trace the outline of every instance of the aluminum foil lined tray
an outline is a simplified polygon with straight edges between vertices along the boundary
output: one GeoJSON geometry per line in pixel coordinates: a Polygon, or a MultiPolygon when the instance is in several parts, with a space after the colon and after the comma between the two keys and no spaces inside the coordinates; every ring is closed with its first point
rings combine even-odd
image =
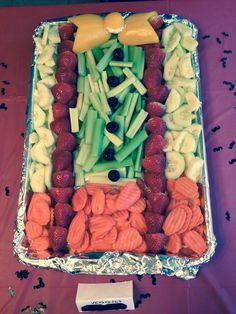
{"type": "MultiPolygon", "coordinates": [[[[205,219],[207,231],[207,237],[208,251],[200,258],[196,260],[165,255],[148,256],[150,255],[139,256],[134,254],[114,252],[96,253],[85,253],[63,258],[53,257],[46,259],[38,259],[29,256],[26,248],[21,244],[24,237],[25,221],[25,217],[27,205],[29,198],[29,168],[30,164],[29,155],[29,135],[32,130],[32,118],[33,92],[36,82],[36,65],[37,49],[34,47],[32,58],[30,81],[30,87],[27,107],[26,130],[20,192],[17,217],[15,223],[15,227],[13,244],[14,252],[19,261],[29,266],[48,268],[54,269],[72,274],[80,273],[93,274],[114,274],[118,275],[135,274],[161,274],[171,276],[175,276],[186,279],[191,279],[196,277],[200,265],[209,261],[215,252],[216,240],[213,232],[212,217],[209,188],[205,145],[204,138],[204,131],[201,135],[199,148],[199,154],[204,160],[202,183],[204,188],[205,200],[205,219]]],[[[180,22],[187,25],[192,29],[194,38],[197,38],[198,31],[195,25],[188,20],[176,15],[164,14],[162,16],[166,25],[176,22],[180,22]]],[[[67,21],[67,17],[59,19],[44,21],[35,29],[34,37],[41,35],[45,24],[56,24],[67,21]]],[[[198,54],[195,52],[193,63],[197,80],[197,95],[201,100],[200,89],[200,70],[198,60],[198,54]]],[[[198,111],[198,122],[203,124],[202,113],[202,107],[198,111]]],[[[123,16],[128,16],[130,13],[125,12],[123,16]]]]}

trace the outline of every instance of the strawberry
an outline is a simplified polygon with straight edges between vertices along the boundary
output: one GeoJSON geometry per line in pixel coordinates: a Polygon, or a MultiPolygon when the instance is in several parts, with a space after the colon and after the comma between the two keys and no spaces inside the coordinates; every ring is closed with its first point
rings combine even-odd
{"type": "Polygon", "coordinates": [[[166,100],[169,94],[169,91],[167,87],[163,85],[157,85],[159,86],[152,87],[147,90],[148,98],[148,102],[156,101],[158,102],[165,103],[166,100]]]}
{"type": "Polygon", "coordinates": [[[153,117],[149,119],[146,124],[146,130],[151,133],[159,134],[159,135],[163,136],[166,130],[166,124],[164,120],[163,120],[159,117],[153,117]]]}
{"type": "Polygon", "coordinates": [[[154,212],[161,214],[164,212],[167,207],[169,203],[169,199],[167,195],[164,193],[156,193],[149,190],[146,190],[146,194],[149,202],[150,204],[150,208],[148,208],[149,211],[154,212]]]}
{"type": "Polygon", "coordinates": [[[145,44],[141,45],[141,48],[142,46],[146,53],[146,49],[153,48],[160,48],[161,47],[161,43],[159,42],[157,43],[149,44],[145,44]]]}
{"type": "Polygon", "coordinates": [[[165,58],[165,52],[161,49],[158,47],[149,47],[151,48],[146,48],[145,51],[146,61],[147,67],[156,68],[154,67],[161,68],[162,68],[163,62],[165,58]]]}
{"type": "Polygon", "coordinates": [[[52,177],[53,185],[56,187],[73,187],[75,182],[72,172],[65,170],[61,170],[63,171],[58,171],[53,173],[52,177]]]}
{"type": "Polygon", "coordinates": [[[162,28],[163,24],[163,18],[161,16],[157,15],[154,16],[150,18],[149,19],[150,24],[151,24],[155,31],[156,31],[162,28]]]}
{"type": "Polygon", "coordinates": [[[66,105],[70,100],[76,93],[76,89],[75,85],[71,85],[67,83],[63,82],[59,82],[53,86],[51,90],[54,97],[56,101],[66,105]]]}
{"type": "Polygon", "coordinates": [[[69,110],[68,106],[65,105],[58,102],[54,102],[56,103],[53,103],[52,108],[54,121],[55,120],[58,118],[62,118],[70,116],[69,115],[69,110]]]}
{"type": "Polygon", "coordinates": [[[161,233],[153,233],[151,234],[146,234],[145,240],[148,247],[148,252],[156,254],[162,249],[163,249],[165,245],[167,242],[168,238],[165,234],[161,233]]]}
{"type": "Polygon", "coordinates": [[[62,67],[58,67],[56,73],[55,72],[55,77],[58,83],[59,82],[65,82],[71,84],[75,84],[77,81],[77,76],[71,69],[61,66],[62,67]]]}
{"type": "Polygon", "coordinates": [[[145,190],[145,183],[143,179],[141,178],[137,178],[136,183],[140,189],[141,191],[141,192],[145,190]]]}
{"type": "Polygon", "coordinates": [[[74,216],[74,212],[72,208],[69,204],[65,203],[57,203],[54,210],[55,219],[56,221],[56,225],[59,226],[67,228],[69,227],[70,223],[74,216]]]}
{"type": "Polygon", "coordinates": [[[152,190],[150,191],[157,193],[162,192],[165,190],[165,186],[166,180],[164,176],[165,175],[160,175],[153,172],[145,171],[144,174],[144,179],[146,186],[152,190]]]}
{"type": "Polygon", "coordinates": [[[64,151],[58,150],[56,149],[52,154],[52,160],[55,172],[59,171],[64,170],[72,163],[72,156],[70,152],[68,151],[64,151]]]}
{"type": "Polygon", "coordinates": [[[53,250],[57,251],[65,249],[67,245],[66,236],[67,238],[67,229],[59,226],[52,226],[49,230],[49,236],[50,244],[53,249],[53,250]]]}
{"type": "Polygon", "coordinates": [[[58,55],[57,64],[58,67],[64,67],[72,70],[73,71],[74,71],[77,65],[77,59],[74,53],[70,51],[64,51],[58,55]]]}
{"type": "Polygon", "coordinates": [[[72,51],[73,47],[73,41],[71,40],[65,40],[61,42],[58,47],[58,54],[59,54],[65,51],[72,51]]]}
{"type": "Polygon", "coordinates": [[[145,143],[144,154],[145,156],[149,156],[160,152],[162,151],[166,144],[166,140],[160,135],[156,134],[150,134],[148,138],[145,143]]]}
{"type": "Polygon", "coordinates": [[[67,105],[69,108],[74,108],[76,106],[77,100],[77,98],[78,96],[76,91],[74,94],[68,102],[67,105]]]}
{"type": "Polygon", "coordinates": [[[145,221],[148,229],[148,233],[156,233],[161,231],[163,223],[165,218],[164,216],[157,213],[148,212],[146,213],[145,214],[145,221]]]}
{"type": "Polygon", "coordinates": [[[143,82],[147,89],[158,86],[158,85],[162,83],[162,73],[159,68],[149,68],[145,69],[143,77],[143,82]]]}
{"type": "Polygon", "coordinates": [[[68,188],[64,188],[52,187],[49,192],[50,195],[56,202],[61,203],[68,203],[70,200],[72,196],[74,191],[73,188],[67,187],[68,188]]]}
{"type": "Polygon", "coordinates": [[[146,171],[147,170],[156,173],[164,173],[165,165],[164,154],[162,153],[158,153],[160,154],[155,154],[151,156],[148,156],[142,159],[142,164],[146,171]]]}
{"type": "Polygon", "coordinates": [[[154,101],[149,103],[148,103],[146,107],[147,112],[148,110],[149,117],[153,117],[155,116],[160,117],[165,113],[166,107],[162,104],[154,101]]]}
{"type": "Polygon", "coordinates": [[[65,117],[63,118],[58,118],[53,121],[50,123],[50,127],[53,132],[58,135],[62,133],[66,133],[71,131],[71,127],[69,118],[65,117]]]}
{"type": "Polygon", "coordinates": [[[59,33],[61,40],[61,41],[73,39],[73,35],[76,29],[75,25],[71,23],[63,23],[59,24],[59,33]]]}
{"type": "Polygon", "coordinates": [[[67,166],[65,170],[72,172],[73,172],[73,165],[71,164],[68,166],[67,166]]]}
{"type": "Polygon", "coordinates": [[[72,151],[76,148],[77,144],[76,138],[70,133],[66,132],[68,133],[60,133],[57,140],[57,150],[61,150],[72,151]]]}

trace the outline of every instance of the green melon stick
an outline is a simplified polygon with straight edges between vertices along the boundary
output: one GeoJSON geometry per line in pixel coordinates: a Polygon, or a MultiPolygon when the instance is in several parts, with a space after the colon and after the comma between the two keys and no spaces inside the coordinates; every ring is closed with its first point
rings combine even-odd
{"type": "Polygon", "coordinates": [[[93,81],[91,76],[89,73],[87,76],[88,79],[91,92],[95,92],[95,90],[94,81],[93,81]]]}
{"type": "Polygon", "coordinates": [[[125,89],[118,95],[117,94],[118,98],[118,102],[120,103],[123,103],[127,94],[130,92],[132,86],[131,85],[129,86],[125,89]]]}
{"type": "Polygon", "coordinates": [[[77,80],[77,92],[82,93],[84,92],[85,78],[84,76],[79,76],[77,80]]]}
{"type": "Polygon", "coordinates": [[[124,167],[132,166],[133,165],[133,161],[131,157],[129,157],[121,162],[117,162],[116,160],[100,162],[93,166],[95,167],[92,168],[92,172],[100,172],[109,170],[118,169],[124,167]]]}
{"type": "Polygon", "coordinates": [[[133,62],[117,61],[112,61],[108,64],[112,67],[125,67],[132,68],[133,66],[133,62]]]}
{"type": "Polygon", "coordinates": [[[78,96],[76,106],[78,109],[78,114],[79,116],[82,108],[83,100],[83,93],[79,93],[78,96]]]}
{"type": "MultiPolygon", "coordinates": [[[[108,177],[109,171],[111,170],[105,170],[107,171],[97,172],[90,172],[86,173],[85,178],[86,181],[93,177],[108,177]]],[[[119,171],[121,179],[122,178],[126,178],[126,167],[121,167],[123,168],[115,169],[119,171]]]]}
{"type": "Polygon", "coordinates": [[[107,66],[106,70],[107,74],[107,77],[109,77],[113,75],[113,73],[110,66],[107,66]]]}
{"type": "Polygon", "coordinates": [[[102,73],[102,81],[105,92],[108,93],[110,89],[108,84],[107,81],[108,75],[107,77],[107,73],[108,72],[104,71],[102,73]]]}
{"type": "Polygon", "coordinates": [[[137,172],[141,172],[142,170],[142,164],[141,162],[143,157],[143,153],[144,143],[142,143],[137,149],[136,158],[134,167],[135,173],[137,172]]]}
{"type": "Polygon", "coordinates": [[[142,54],[142,48],[140,47],[135,46],[134,49],[133,61],[133,65],[131,71],[135,74],[139,73],[138,72],[138,69],[140,65],[140,61],[142,54]]]}
{"type": "Polygon", "coordinates": [[[78,68],[78,72],[79,76],[86,76],[87,72],[86,67],[85,54],[83,53],[77,53],[78,68]]]}
{"type": "Polygon", "coordinates": [[[118,162],[121,162],[127,157],[140,145],[148,138],[148,133],[147,135],[146,131],[143,130],[136,134],[134,138],[130,140],[130,141],[127,145],[123,146],[123,147],[120,151],[115,154],[115,157],[118,162]]]}
{"type": "Polygon", "coordinates": [[[129,46],[128,45],[124,45],[123,47],[124,57],[124,61],[127,62],[129,61],[129,46]]]}
{"type": "Polygon", "coordinates": [[[103,55],[105,55],[109,49],[110,48],[104,48],[103,50],[102,48],[103,55]]]}
{"type": "Polygon", "coordinates": [[[142,48],[142,53],[140,57],[138,71],[137,76],[139,80],[142,80],[144,71],[145,63],[145,53],[143,49],[142,48]]]}
{"type": "Polygon", "coordinates": [[[104,132],[105,124],[104,120],[100,118],[99,118],[97,119],[96,120],[93,135],[92,145],[91,156],[93,157],[97,157],[101,155],[102,151],[102,145],[104,136],[104,132]]]}
{"type": "Polygon", "coordinates": [[[131,119],[133,115],[134,111],[138,98],[138,93],[133,93],[132,99],[129,107],[128,113],[125,120],[125,131],[126,133],[128,129],[130,124],[131,119]]]}
{"type": "Polygon", "coordinates": [[[88,77],[85,77],[84,92],[83,102],[79,118],[80,121],[84,121],[84,119],[86,115],[87,111],[89,107],[90,102],[89,99],[90,88],[89,84],[88,77]]]}
{"type": "Polygon", "coordinates": [[[85,164],[89,157],[91,153],[91,145],[87,144],[84,142],[83,142],[80,147],[79,153],[75,162],[77,164],[81,166],[83,166],[85,164]]]}
{"type": "Polygon", "coordinates": [[[133,97],[133,93],[128,93],[125,98],[122,112],[122,115],[126,117],[128,114],[131,103],[133,97]]]}
{"type": "Polygon", "coordinates": [[[148,115],[148,112],[147,112],[142,109],[141,110],[133,122],[130,126],[126,134],[126,135],[128,138],[132,138],[134,137],[141,127],[143,123],[148,115]]]}
{"type": "Polygon", "coordinates": [[[85,181],[84,172],[81,166],[77,165],[74,167],[75,177],[75,185],[76,187],[83,186],[85,185],[85,181]]]}
{"type": "Polygon", "coordinates": [[[145,109],[146,107],[146,102],[143,98],[142,101],[141,105],[142,109],[145,109]]]}
{"type": "Polygon", "coordinates": [[[111,113],[111,110],[107,100],[105,92],[101,92],[97,95],[99,95],[100,102],[102,107],[102,110],[108,115],[112,114],[111,113]]]}
{"type": "Polygon", "coordinates": [[[134,61],[132,62],[136,61],[134,59],[134,50],[135,46],[128,46],[129,60],[130,61],[134,61]]]}
{"type": "Polygon", "coordinates": [[[115,87],[107,93],[107,96],[110,97],[116,96],[117,94],[121,93],[124,89],[128,87],[129,85],[134,84],[135,80],[135,77],[132,77],[128,78],[117,86],[115,87]]]}
{"type": "Polygon", "coordinates": [[[101,118],[107,123],[111,121],[110,120],[106,113],[104,112],[101,104],[97,93],[90,93],[89,96],[89,98],[94,108],[98,113],[101,118]]]}
{"type": "Polygon", "coordinates": [[[123,108],[124,105],[120,105],[116,111],[111,115],[111,120],[113,120],[116,115],[124,115],[122,114],[123,108]]]}
{"type": "Polygon", "coordinates": [[[116,42],[114,43],[113,43],[111,47],[109,47],[108,51],[105,53],[98,63],[96,67],[97,71],[102,72],[107,67],[109,63],[112,59],[113,55],[113,51],[121,45],[117,42],[116,42]]]}
{"type": "Polygon", "coordinates": [[[109,141],[113,143],[116,147],[120,147],[123,143],[123,142],[118,136],[114,134],[109,132],[105,129],[104,135],[109,139],[109,141]]]}
{"type": "Polygon", "coordinates": [[[147,91],[147,89],[145,87],[137,77],[131,72],[129,68],[124,68],[123,71],[125,75],[129,78],[133,77],[135,80],[133,84],[134,86],[141,95],[144,95],[147,91]]]}
{"type": "Polygon", "coordinates": [[[85,143],[88,144],[92,144],[93,134],[95,124],[97,117],[97,111],[93,110],[94,109],[89,109],[87,114],[87,118],[85,132],[85,143]]]}
{"type": "Polygon", "coordinates": [[[135,178],[143,178],[143,176],[142,172],[136,171],[135,172],[135,176],[134,174],[135,178]]]}
{"type": "Polygon", "coordinates": [[[127,177],[131,179],[132,178],[134,178],[134,166],[130,166],[128,169],[128,173],[127,177]]]}
{"type": "Polygon", "coordinates": [[[135,111],[138,112],[142,109],[142,99],[140,93],[135,107],[135,111]]]}
{"type": "Polygon", "coordinates": [[[96,64],[93,54],[91,50],[89,50],[85,52],[87,66],[92,77],[94,81],[97,81],[98,80],[100,76],[98,70],[97,72],[96,64]]]}
{"type": "Polygon", "coordinates": [[[113,66],[115,67],[111,66],[110,67],[113,75],[119,77],[122,81],[122,79],[124,76],[122,69],[119,67],[113,66]]]}
{"type": "Polygon", "coordinates": [[[73,108],[69,108],[70,122],[71,128],[71,132],[74,133],[80,132],[79,131],[79,111],[77,107],[73,108]]]}
{"type": "Polygon", "coordinates": [[[98,80],[99,92],[104,93],[105,93],[105,90],[101,79],[98,80]]]}
{"type": "Polygon", "coordinates": [[[103,52],[102,52],[101,48],[97,47],[93,49],[92,48],[92,52],[97,63],[98,63],[103,56],[103,52]]]}
{"type": "Polygon", "coordinates": [[[111,39],[100,45],[100,46],[98,47],[102,49],[111,47],[114,43],[117,43],[117,38],[113,39],[111,39]]]}
{"type": "Polygon", "coordinates": [[[123,145],[124,139],[124,126],[125,120],[124,116],[118,115],[116,115],[113,120],[114,121],[118,123],[119,127],[118,131],[116,132],[116,136],[119,137],[122,142],[122,143],[119,147],[115,146],[114,148],[115,152],[119,151],[123,145]]]}
{"type": "Polygon", "coordinates": [[[113,186],[123,186],[127,184],[128,182],[133,181],[131,182],[136,182],[136,179],[132,178],[128,179],[129,178],[121,178],[117,181],[115,182],[110,180],[109,178],[105,177],[95,176],[97,177],[93,177],[86,183],[96,183],[105,184],[109,184],[113,186]]]}
{"type": "Polygon", "coordinates": [[[80,140],[84,139],[85,135],[85,132],[87,120],[87,112],[84,119],[84,122],[83,120],[82,125],[78,134],[78,138],[82,139],[80,140]]]}

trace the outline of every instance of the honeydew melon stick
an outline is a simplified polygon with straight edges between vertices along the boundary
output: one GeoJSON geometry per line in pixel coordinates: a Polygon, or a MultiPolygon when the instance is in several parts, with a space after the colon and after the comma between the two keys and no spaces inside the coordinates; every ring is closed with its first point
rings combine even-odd
{"type": "Polygon", "coordinates": [[[107,114],[109,115],[111,114],[111,110],[107,100],[105,92],[100,92],[102,93],[99,93],[100,102],[102,106],[102,110],[107,114]]]}
{"type": "Polygon", "coordinates": [[[103,119],[98,118],[97,120],[96,118],[95,128],[94,128],[92,145],[91,156],[93,157],[97,157],[101,155],[102,150],[102,146],[104,135],[104,131],[105,123],[103,119]]]}
{"type": "Polygon", "coordinates": [[[95,82],[94,84],[95,92],[99,93],[100,91],[99,87],[98,82],[95,82]]]}
{"type": "Polygon", "coordinates": [[[92,52],[93,51],[89,50],[85,52],[87,66],[92,77],[94,81],[97,81],[99,78],[100,77],[96,67],[96,63],[92,52]]]}
{"type": "Polygon", "coordinates": [[[121,92],[118,96],[118,101],[119,103],[123,103],[127,94],[129,93],[131,89],[131,85],[129,86],[121,92]]]}
{"type": "Polygon", "coordinates": [[[78,72],[79,76],[86,76],[87,73],[86,68],[85,56],[84,53],[79,53],[77,54],[78,66],[78,72]]]}
{"type": "Polygon", "coordinates": [[[98,47],[93,49],[92,50],[93,54],[96,61],[98,63],[103,56],[103,54],[102,50],[98,47]]]}
{"type": "Polygon", "coordinates": [[[98,47],[102,49],[111,47],[114,43],[117,43],[117,39],[111,39],[107,41],[98,47]]]}
{"type": "Polygon", "coordinates": [[[141,110],[129,128],[126,134],[127,137],[129,138],[133,138],[139,130],[145,120],[148,115],[148,112],[147,112],[142,109],[141,110]]]}
{"type": "Polygon", "coordinates": [[[120,163],[115,160],[104,162],[100,162],[93,166],[95,167],[92,168],[92,172],[98,172],[110,170],[114,169],[118,169],[124,167],[131,166],[133,165],[133,161],[131,157],[128,158],[124,160],[120,163]]]}
{"type": "Polygon", "coordinates": [[[104,71],[102,73],[102,81],[104,89],[106,93],[109,92],[110,89],[108,84],[107,81],[108,75],[107,77],[107,73],[108,72],[104,71]]]}
{"type": "Polygon", "coordinates": [[[133,115],[134,110],[138,99],[138,93],[133,93],[133,96],[130,104],[128,113],[125,120],[125,131],[126,133],[128,129],[130,124],[131,119],[133,115]]]}
{"type": "Polygon", "coordinates": [[[143,176],[143,175],[141,171],[135,171],[135,178],[142,178],[143,176]]]}
{"type": "Polygon", "coordinates": [[[133,66],[133,62],[117,61],[112,61],[108,64],[112,67],[127,67],[132,68],[133,66]]]}
{"type": "Polygon", "coordinates": [[[138,99],[136,104],[135,111],[138,112],[142,109],[142,102],[141,95],[139,95],[138,99]]]}
{"type": "Polygon", "coordinates": [[[127,157],[140,145],[148,138],[148,135],[146,131],[142,130],[132,139],[131,139],[129,143],[123,147],[122,148],[120,151],[115,154],[115,157],[118,162],[121,162],[127,157]]]}
{"type": "Polygon", "coordinates": [[[113,73],[110,66],[109,65],[106,69],[107,74],[107,78],[108,77],[113,75],[113,73]]]}
{"type": "Polygon", "coordinates": [[[137,77],[133,74],[129,68],[124,68],[126,69],[123,69],[124,74],[129,78],[133,77],[134,79],[135,77],[135,80],[133,84],[134,86],[138,91],[141,95],[144,95],[147,91],[146,87],[139,81],[137,77]]]}
{"type": "Polygon", "coordinates": [[[113,66],[115,67],[111,66],[110,67],[112,72],[114,76],[121,77],[123,76],[123,72],[121,68],[119,67],[113,66]]]}
{"type": "Polygon", "coordinates": [[[90,93],[89,96],[89,98],[94,108],[94,109],[98,111],[100,117],[105,120],[105,121],[107,124],[110,120],[106,113],[104,112],[103,112],[102,108],[98,95],[95,93],[90,93]]]}
{"type": "Polygon", "coordinates": [[[145,64],[145,55],[144,50],[142,50],[142,54],[140,58],[138,71],[137,76],[140,81],[143,77],[144,70],[145,64]]]}
{"type": "Polygon", "coordinates": [[[77,165],[74,167],[75,177],[75,185],[76,187],[85,185],[85,181],[84,172],[81,166],[77,165]]]}
{"type": "Polygon", "coordinates": [[[79,118],[80,121],[84,121],[84,119],[86,115],[87,111],[89,107],[89,98],[90,88],[89,84],[88,77],[85,77],[84,92],[83,103],[79,118]]]}
{"type": "MultiPolygon", "coordinates": [[[[124,123],[125,121],[124,116],[118,115],[116,115],[113,120],[118,123],[119,127],[118,131],[116,133],[117,137],[119,137],[120,138],[122,142],[124,142],[124,123]]],[[[123,145],[123,143],[118,147],[116,145],[114,148],[115,151],[119,151],[123,145]]]]}
{"type": "Polygon", "coordinates": [[[128,93],[125,98],[122,112],[122,115],[126,117],[128,114],[130,106],[133,96],[133,94],[132,93],[128,93]]]}
{"type": "Polygon", "coordinates": [[[103,55],[105,55],[109,48],[104,48],[103,50],[102,48],[103,55]]]}
{"type": "Polygon", "coordinates": [[[81,146],[79,152],[79,153],[75,162],[77,164],[81,166],[83,166],[85,164],[89,157],[91,153],[91,145],[89,145],[84,142],[81,146]]]}
{"type": "Polygon", "coordinates": [[[123,106],[125,105],[120,105],[118,109],[111,115],[111,120],[113,120],[116,115],[122,115],[123,106]]]}
{"type": "Polygon", "coordinates": [[[83,98],[83,93],[79,93],[77,100],[76,106],[78,109],[78,113],[80,116],[81,108],[82,110],[83,98]]]}
{"type": "Polygon", "coordinates": [[[112,59],[113,55],[113,51],[120,46],[118,42],[114,42],[112,45],[100,60],[96,67],[96,69],[100,72],[101,72],[107,67],[109,63],[112,59]]]}
{"type": "Polygon", "coordinates": [[[69,108],[70,122],[71,127],[71,131],[72,133],[76,133],[79,132],[79,114],[78,116],[79,111],[77,107],[73,108],[69,108]]]}
{"type": "Polygon", "coordinates": [[[123,142],[118,136],[114,134],[109,132],[105,129],[104,135],[117,147],[120,147],[123,143],[123,142]]]}
{"type": "Polygon", "coordinates": [[[107,177],[106,177],[94,176],[96,177],[91,177],[90,180],[87,181],[87,183],[92,183],[109,184],[115,186],[124,186],[129,182],[131,181],[136,182],[136,179],[132,178],[121,178],[117,181],[116,182],[112,181],[107,177]]]}
{"type": "Polygon", "coordinates": [[[141,172],[142,168],[142,164],[141,163],[143,155],[143,151],[144,143],[142,143],[137,149],[136,158],[134,168],[135,172],[141,172]]]}
{"type": "Polygon", "coordinates": [[[129,46],[128,45],[124,45],[123,47],[124,57],[124,61],[127,62],[129,61],[129,46]]]}
{"type": "Polygon", "coordinates": [[[117,86],[115,87],[106,94],[108,95],[106,96],[111,97],[115,96],[120,93],[126,88],[132,84],[136,83],[135,82],[135,77],[131,77],[129,78],[128,78],[117,86]]]}
{"type": "Polygon", "coordinates": [[[86,117],[85,120],[83,122],[78,134],[78,138],[80,139],[84,138],[85,134],[86,124],[86,117]]]}
{"type": "Polygon", "coordinates": [[[134,50],[135,46],[128,46],[129,54],[129,61],[135,61],[134,58],[134,50]]]}
{"type": "Polygon", "coordinates": [[[85,77],[83,76],[79,76],[77,82],[77,90],[79,93],[83,93],[84,91],[85,77]]]}
{"type": "Polygon", "coordinates": [[[127,177],[131,179],[134,178],[134,166],[130,166],[128,169],[128,173],[127,177]]]}
{"type": "Polygon", "coordinates": [[[86,127],[85,132],[85,143],[88,144],[92,144],[93,134],[95,124],[97,117],[97,112],[95,110],[89,109],[87,115],[86,127]]]}
{"type": "Polygon", "coordinates": [[[87,75],[87,76],[89,83],[90,88],[92,92],[95,92],[95,88],[94,83],[90,74],[87,75]]]}
{"type": "Polygon", "coordinates": [[[140,63],[142,56],[142,50],[144,50],[140,47],[136,47],[135,45],[134,49],[134,53],[133,64],[132,69],[131,71],[136,74],[138,74],[138,70],[140,65],[140,63]]]}
{"type": "Polygon", "coordinates": [[[102,82],[101,79],[98,80],[99,92],[105,93],[104,87],[102,82]]]}

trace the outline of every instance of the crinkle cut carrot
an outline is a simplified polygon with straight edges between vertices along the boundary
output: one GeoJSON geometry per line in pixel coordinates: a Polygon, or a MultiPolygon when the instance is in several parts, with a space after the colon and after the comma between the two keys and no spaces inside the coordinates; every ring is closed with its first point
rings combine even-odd
{"type": "Polygon", "coordinates": [[[48,203],[44,200],[38,200],[32,202],[34,203],[30,204],[29,209],[27,215],[28,220],[36,222],[41,225],[47,225],[50,220],[50,209],[48,203]]]}
{"type": "Polygon", "coordinates": [[[176,180],[172,179],[168,179],[166,182],[166,187],[168,192],[171,193],[175,190],[175,188],[176,180]]]}
{"type": "Polygon", "coordinates": [[[116,200],[116,209],[119,210],[123,210],[127,209],[137,202],[141,195],[141,192],[139,188],[136,183],[130,181],[123,187],[119,195],[116,200]]]}
{"type": "Polygon", "coordinates": [[[38,200],[43,200],[47,202],[50,207],[51,203],[51,199],[50,196],[46,193],[42,192],[34,192],[31,199],[31,202],[40,201],[38,200]]]}
{"type": "Polygon", "coordinates": [[[162,227],[166,235],[170,235],[175,233],[179,231],[184,225],[186,218],[186,213],[184,209],[180,207],[181,208],[176,208],[170,212],[166,218],[162,227]]]}
{"type": "Polygon", "coordinates": [[[77,212],[84,209],[82,208],[86,207],[85,206],[87,202],[88,196],[86,189],[82,187],[79,187],[75,192],[72,198],[72,200],[73,210],[77,212]]]}
{"type": "Polygon", "coordinates": [[[177,234],[172,234],[174,235],[170,235],[166,246],[166,249],[168,253],[176,254],[180,251],[182,244],[180,236],[177,234]]]}
{"type": "Polygon", "coordinates": [[[67,241],[69,245],[80,244],[83,240],[86,228],[86,223],[87,217],[83,211],[79,211],[76,215],[72,220],[70,225],[69,228],[67,236],[67,241]]]}
{"type": "Polygon", "coordinates": [[[175,192],[178,192],[187,198],[195,198],[197,194],[198,196],[198,187],[196,183],[192,180],[184,175],[176,180],[175,187],[175,192]]]}
{"type": "Polygon", "coordinates": [[[131,213],[129,219],[131,227],[132,227],[139,231],[141,235],[144,235],[147,231],[148,228],[147,227],[144,216],[140,213],[131,213]]]}
{"type": "Polygon", "coordinates": [[[127,220],[129,218],[129,214],[128,210],[121,210],[123,211],[118,211],[112,215],[112,218],[117,222],[119,222],[127,220]]]}
{"type": "Polygon", "coordinates": [[[104,190],[102,191],[105,193],[107,193],[111,191],[112,190],[113,190],[112,186],[110,184],[106,184],[92,183],[87,183],[86,186],[87,193],[90,195],[94,195],[92,194],[98,189],[104,190]]]}
{"type": "Polygon", "coordinates": [[[86,204],[83,210],[84,212],[87,216],[90,216],[92,210],[91,205],[91,201],[89,197],[88,198],[86,204]]]}
{"type": "Polygon", "coordinates": [[[186,206],[182,206],[183,210],[184,209],[186,213],[186,218],[185,222],[183,226],[178,232],[178,234],[181,234],[188,230],[189,225],[192,217],[193,213],[190,207],[186,206]]]}
{"type": "Polygon", "coordinates": [[[120,221],[116,223],[116,227],[119,232],[124,230],[130,228],[130,223],[127,219],[126,221],[120,221]]]}
{"type": "Polygon", "coordinates": [[[25,227],[26,233],[29,239],[32,240],[41,236],[43,232],[43,227],[37,223],[32,221],[27,221],[25,227]]]}
{"type": "Polygon", "coordinates": [[[113,244],[116,240],[118,235],[118,231],[116,227],[114,226],[104,237],[104,239],[103,237],[104,242],[111,244],[113,244]]]}
{"type": "Polygon", "coordinates": [[[33,240],[32,241],[30,245],[30,248],[37,251],[43,250],[47,250],[50,246],[49,237],[41,236],[33,240]]]}
{"type": "Polygon", "coordinates": [[[95,190],[92,196],[91,207],[92,209],[92,213],[95,215],[100,215],[104,212],[105,206],[105,195],[103,191],[104,190],[98,189],[96,190],[95,190]]]}
{"type": "Polygon", "coordinates": [[[90,240],[89,233],[86,231],[84,235],[84,237],[81,243],[81,244],[76,245],[72,245],[72,249],[74,249],[74,252],[77,253],[81,253],[85,252],[88,247],[90,243],[90,240]]]}
{"type": "Polygon", "coordinates": [[[112,228],[116,223],[114,219],[110,216],[101,215],[98,215],[90,217],[89,222],[89,229],[91,233],[92,233],[94,238],[101,238],[105,236],[112,228]]]}
{"type": "Polygon", "coordinates": [[[119,233],[117,240],[114,244],[113,247],[114,250],[119,251],[125,252],[129,252],[134,250],[141,245],[143,240],[141,236],[137,230],[133,228],[130,227],[130,228],[124,230],[119,233]]]}
{"type": "Polygon", "coordinates": [[[207,246],[206,243],[202,237],[196,231],[192,230],[187,232],[186,232],[183,237],[183,241],[186,246],[199,255],[201,255],[207,250],[207,246]]]}
{"type": "Polygon", "coordinates": [[[195,227],[203,222],[203,218],[200,207],[197,207],[197,206],[193,208],[192,211],[193,212],[192,217],[189,224],[188,229],[189,230],[193,229],[195,227]]]}
{"type": "Polygon", "coordinates": [[[145,210],[146,206],[146,200],[145,202],[144,198],[141,197],[141,198],[128,209],[130,212],[139,213],[143,212],[145,210]]]}
{"type": "Polygon", "coordinates": [[[140,254],[146,253],[148,250],[148,248],[146,242],[143,240],[140,246],[137,247],[134,251],[135,253],[140,254]]]}

